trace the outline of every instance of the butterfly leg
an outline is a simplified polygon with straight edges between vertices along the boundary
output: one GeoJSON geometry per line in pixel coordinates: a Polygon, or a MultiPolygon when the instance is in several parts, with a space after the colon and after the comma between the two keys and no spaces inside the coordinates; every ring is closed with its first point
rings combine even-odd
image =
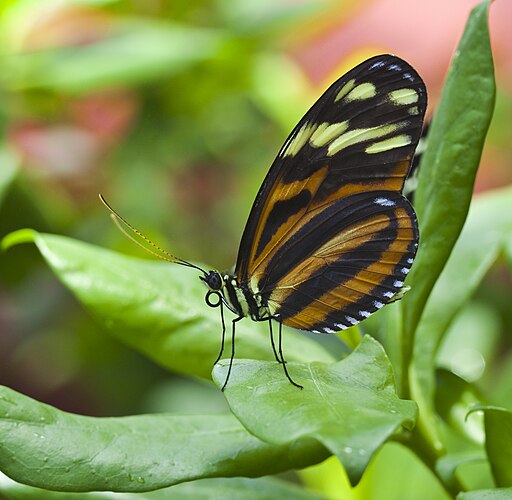
{"type": "Polygon", "coordinates": [[[231,347],[231,354],[229,366],[227,375],[224,383],[221,390],[222,392],[226,388],[230,375],[234,358],[235,352],[235,324],[242,319],[243,319],[243,315],[238,317],[232,320],[232,326],[231,347]]]}
{"type": "Polygon", "coordinates": [[[303,390],[303,386],[294,382],[290,375],[289,374],[287,369],[286,362],[283,355],[282,348],[282,322],[278,316],[276,319],[279,323],[279,341],[278,339],[279,347],[279,353],[284,371],[287,378],[291,384],[303,390]]]}
{"type": "Polygon", "coordinates": [[[225,329],[226,331],[224,316],[223,309],[223,305],[221,301],[220,304],[220,309],[222,328],[222,333],[221,346],[220,351],[217,358],[216,359],[213,364],[215,365],[220,359],[223,353],[225,342],[225,329]]]}
{"type": "Polygon", "coordinates": [[[269,327],[271,343],[274,355],[277,362],[281,364],[283,362],[279,356],[277,352],[275,344],[273,335],[272,322],[272,318],[267,319],[269,323],[269,327]]]}

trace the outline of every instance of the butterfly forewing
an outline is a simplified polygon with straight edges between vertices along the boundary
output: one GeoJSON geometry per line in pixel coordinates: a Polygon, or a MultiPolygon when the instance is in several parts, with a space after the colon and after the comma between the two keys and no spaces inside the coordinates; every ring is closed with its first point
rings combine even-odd
{"type": "Polygon", "coordinates": [[[426,90],[421,79],[410,65],[395,56],[385,55],[367,60],[336,81],[312,107],[291,133],[271,168],[257,196],[242,238],[236,269],[238,283],[263,296],[268,302],[272,313],[280,315],[284,323],[306,330],[331,331],[355,324],[390,300],[401,286],[404,276],[413,261],[418,235],[414,212],[401,193],[420,134],[426,106],[426,90]]]}

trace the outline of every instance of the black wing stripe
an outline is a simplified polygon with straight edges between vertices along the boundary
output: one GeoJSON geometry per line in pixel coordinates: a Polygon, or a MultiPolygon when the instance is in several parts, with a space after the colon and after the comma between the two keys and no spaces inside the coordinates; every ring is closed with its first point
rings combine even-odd
{"type": "MultiPolygon", "coordinates": [[[[281,245],[270,259],[265,267],[263,276],[259,284],[259,290],[263,293],[273,290],[285,275],[292,271],[295,267],[336,236],[350,228],[358,225],[376,215],[385,217],[393,213],[395,208],[408,202],[401,196],[393,193],[385,193],[385,197],[378,193],[359,193],[329,205],[323,210],[318,212],[311,220],[295,230],[281,245]],[[374,200],[388,198],[393,205],[388,207],[378,205],[374,200]]],[[[371,250],[382,243],[377,241],[368,247],[359,245],[361,251],[371,250]]],[[[345,240],[348,244],[353,239],[347,231],[345,240]]],[[[386,235],[382,235],[385,241],[389,241],[386,235]]],[[[353,259],[357,258],[357,254],[354,254],[353,259]]],[[[382,236],[375,235],[376,239],[382,236]]]]}
{"type": "Polygon", "coordinates": [[[397,265],[394,274],[387,277],[379,286],[374,288],[371,295],[363,297],[355,303],[344,308],[343,312],[339,310],[328,313],[322,321],[318,321],[319,315],[315,324],[311,325],[311,330],[328,333],[332,330],[344,329],[337,326],[341,323],[348,327],[352,326],[358,323],[390,301],[397,292],[401,289],[404,277],[400,272],[400,269],[405,266],[407,260],[415,257],[416,249],[412,244],[409,251],[397,265]],[[401,284],[398,286],[394,285],[397,281],[401,284]],[[347,320],[348,316],[352,320],[347,320]]]}
{"type": "Polygon", "coordinates": [[[288,199],[283,200],[279,200],[274,204],[270,213],[268,222],[264,228],[261,236],[259,240],[256,252],[261,253],[265,247],[283,224],[291,217],[291,214],[295,214],[307,208],[308,207],[312,197],[310,191],[304,189],[296,195],[288,199]]]}
{"type": "MultiPolygon", "coordinates": [[[[343,308],[336,307],[321,300],[319,301],[310,295],[312,307],[301,308],[299,304],[289,302],[281,305],[280,314],[293,319],[293,323],[286,319],[284,323],[297,328],[313,331],[317,333],[330,333],[347,328],[356,324],[363,320],[390,301],[401,288],[404,277],[400,270],[407,265],[407,261],[414,258],[416,248],[412,241],[407,252],[397,264],[393,274],[389,275],[370,290],[365,292],[360,299],[351,302],[343,301],[343,308]]],[[[344,285],[336,289],[345,300],[347,295],[343,291],[344,285]]],[[[302,292],[306,296],[310,292],[306,287],[302,292]]]]}
{"type": "MultiPolygon", "coordinates": [[[[343,328],[335,325],[349,326],[355,324],[387,303],[400,289],[413,261],[416,250],[418,234],[414,213],[407,200],[400,195],[388,193],[388,200],[393,202],[386,212],[387,221],[379,230],[372,228],[366,235],[366,239],[357,241],[346,250],[341,244],[338,248],[338,254],[324,262],[320,259],[314,260],[318,249],[310,256],[296,263],[274,288],[269,298],[276,314],[280,314],[284,323],[297,328],[322,331],[321,326],[333,331],[343,328]],[[306,320],[306,315],[315,317],[315,326],[306,320]],[[352,319],[345,321],[345,315],[352,319]],[[327,301],[331,307],[326,306],[327,301]]],[[[357,214],[365,213],[369,217],[373,216],[372,206],[375,198],[366,196],[358,195],[360,206],[357,214]]],[[[343,227],[337,226],[341,234],[345,231],[343,227]]],[[[330,241],[324,242],[328,247],[330,241]]]]}
{"type": "MultiPolygon", "coordinates": [[[[359,249],[369,250],[374,253],[374,258],[373,262],[377,262],[385,249],[381,243],[374,243],[371,239],[360,247],[356,247],[349,253],[340,255],[337,260],[327,267],[322,267],[305,282],[285,298],[277,312],[284,320],[288,318],[286,311],[288,305],[292,304],[300,310],[306,308],[325,294],[354,279],[364,266],[362,266],[358,269],[353,269],[353,273],[347,273],[344,265],[345,257],[349,258],[357,256],[359,249]],[[329,276],[329,280],[324,280],[327,272],[329,276]],[[330,281],[330,287],[327,286],[330,281]]],[[[383,235],[388,235],[389,241],[393,241],[397,226],[392,221],[389,227],[378,234],[383,235]]]]}

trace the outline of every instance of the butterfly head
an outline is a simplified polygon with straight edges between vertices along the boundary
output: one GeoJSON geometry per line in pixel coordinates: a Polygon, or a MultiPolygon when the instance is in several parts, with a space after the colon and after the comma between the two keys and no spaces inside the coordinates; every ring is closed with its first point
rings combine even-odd
{"type": "Polygon", "coordinates": [[[223,299],[222,291],[225,285],[225,281],[221,275],[218,271],[211,270],[207,272],[203,271],[205,276],[200,276],[200,279],[204,282],[208,289],[205,299],[206,303],[211,307],[216,307],[220,306],[223,299]]]}
{"type": "Polygon", "coordinates": [[[218,271],[211,270],[207,272],[206,271],[204,276],[200,276],[200,279],[203,281],[210,291],[217,292],[221,291],[225,284],[224,280],[218,271]]]}

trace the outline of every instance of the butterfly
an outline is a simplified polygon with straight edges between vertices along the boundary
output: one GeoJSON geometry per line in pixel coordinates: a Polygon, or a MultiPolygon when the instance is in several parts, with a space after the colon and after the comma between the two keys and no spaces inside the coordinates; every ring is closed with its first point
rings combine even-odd
{"type": "Polygon", "coordinates": [[[114,215],[165,256],[166,260],[199,270],[201,279],[208,289],[205,299],[208,306],[221,308],[222,342],[217,362],[223,354],[225,334],[224,306],[236,316],[232,319],[230,364],[222,390],[227,386],[234,358],[236,323],[246,317],[258,322],[268,322],[273,352],[290,382],[297,387],[303,387],[291,379],[282,351],[282,325],[317,333],[333,333],[355,325],[400,296],[404,289],[404,280],[412,265],[418,245],[418,224],[413,208],[402,192],[421,133],[427,102],[426,88],[420,76],[407,62],[393,55],[379,55],[362,62],[332,84],[298,123],[284,143],[258,192],[241,239],[236,265],[233,273],[203,269],[168,253],[150,241],[123,219],[101,198],[114,215]],[[279,325],[278,349],[273,339],[272,321],[279,325]]]}

